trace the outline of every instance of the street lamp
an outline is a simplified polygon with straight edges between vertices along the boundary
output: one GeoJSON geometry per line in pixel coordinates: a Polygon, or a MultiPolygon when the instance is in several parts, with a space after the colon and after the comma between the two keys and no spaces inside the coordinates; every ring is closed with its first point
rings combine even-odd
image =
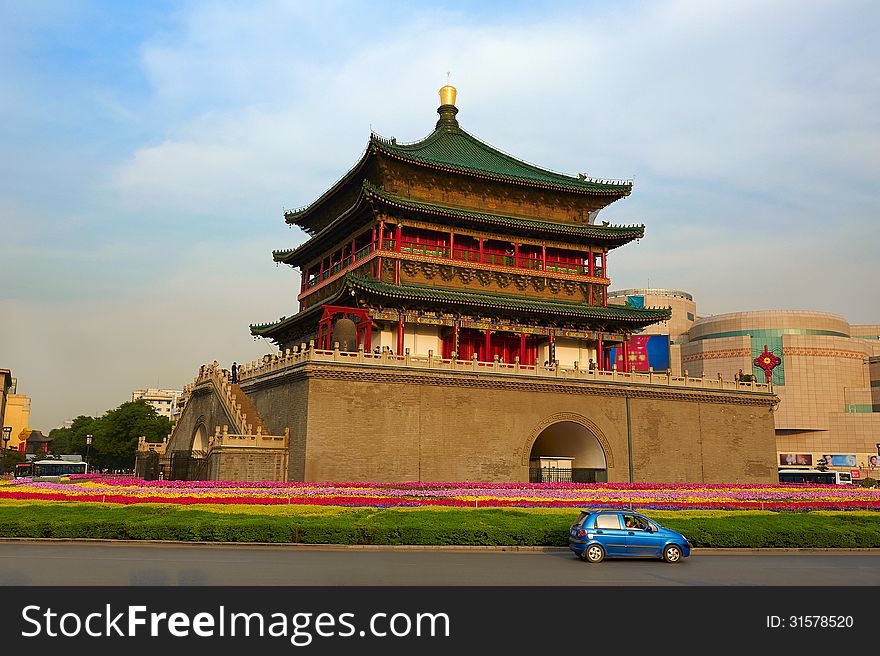
{"type": "Polygon", "coordinates": [[[6,452],[8,447],[8,443],[11,438],[12,426],[4,426],[3,429],[3,436],[2,438],[3,442],[2,465],[0,465],[0,475],[5,474],[5,466],[6,452]]]}
{"type": "Polygon", "coordinates": [[[86,472],[89,473],[89,469],[88,465],[89,461],[89,452],[93,437],[91,434],[87,434],[86,437],[87,450],[86,455],[86,472]]]}

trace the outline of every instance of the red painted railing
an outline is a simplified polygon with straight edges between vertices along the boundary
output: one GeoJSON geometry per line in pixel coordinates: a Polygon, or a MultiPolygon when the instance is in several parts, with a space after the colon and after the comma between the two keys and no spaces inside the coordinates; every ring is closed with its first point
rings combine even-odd
{"type": "MultiPolygon", "coordinates": [[[[544,265],[540,258],[512,254],[494,253],[456,247],[452,248],[452,258],[448,246],[441,244],[425,244],[409,241],[402,241],[398,252],[429,257],[434,257],[480,264],[487,264],[506,267],[575,275],[589,275],[589,265],[549,260],[544,265]]],[[[350,254],[323,271],[309,278],[305,289],[310,289],[349,267],[378,249],[378,244],[374,241],[356,251],[353,260],[350,254]]],[[[397,243],[395,239],[385,238],[382,243],[382,249],[388,251],[397,251],[397,243]]],[[[594,277],[603,277],[603,266],[595,266],[594,277]]]]}

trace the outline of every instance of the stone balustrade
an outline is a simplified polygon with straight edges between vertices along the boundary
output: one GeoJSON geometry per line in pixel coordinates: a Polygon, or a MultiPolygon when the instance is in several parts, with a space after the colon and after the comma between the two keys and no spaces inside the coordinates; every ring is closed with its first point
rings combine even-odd
{"type": "Polygon", "coordinates": [[[720,378],[696,378],[687,376],[674,376],[668,371],[659,372],[649,371],[628,372],[593,370],[585,369],[578,366],[565,367],[558,364],[548,366],[538,365],[520,365],[518,356],[513,363],[500,362],[497,357],[491,362],[478,361],[475,356],[469,360],[439,358],[429,351],[427,355],[411,355],[408,351],[401,356],[388,353],[375,354],[360,350],[356,352],[339,351],[338,345],[332,350],[315,349],[312,342],[273,355],[267,355],[259,362],[253,361],[242,366],[239,377],[242,382],[271,373],[312,362],[326,362],[362,365],[403,367],[417,369],[430,369],[454,372],[479,373],[508,376],[520,376],[626,384],[649,385],[746,392],[773,393],[772,384],[752,382],[742,382],[720,378]]]}
{"type": "Polygon", "coordinates": [[[138,439],[137,452],[155,452],[164,457],[170,438],[170,434],[160,442],[151,442],[147,441],[145,436],[140,436],[138,439]]]}
{"type": "Polygon", "coordinates": [[[231,377],[228,371],[220,367],[216,360],[211,364],[201,366],[193,383],[184,387],[184,394],[188,397],[196,386],[209,382],[213,383],[229,414],[233,419],[240,434],[251,434],[253,430],[253,425],[247,421],[247,414],[242,412],[241,405],[236,399],[232,387],[231,377]]]}
{"type": "Polygon", "coordinates": [[[262,428],[258,427],[256,433],[248,434],[230,433],[228,425],[222,427],[216,426],[214,435],[209,436],[208,450],[219,447],[261,448],[280,449],[287,449],[289,442],[289,428],[286,428],[283,435],[275,436],[262,433],[262,428]]]}

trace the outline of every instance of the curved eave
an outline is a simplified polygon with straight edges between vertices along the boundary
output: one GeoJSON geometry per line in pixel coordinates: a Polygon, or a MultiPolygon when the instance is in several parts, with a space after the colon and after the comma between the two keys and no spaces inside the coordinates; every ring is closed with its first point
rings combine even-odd
{"type": "Polygon", "coordinates": [[[295,249],[285,249],[283,250],[273,250],[272,253],[273,260],[276,262],[284,262],[286,258],[295,252],[295,249]]]}
{"type": "Polygon", "coordinates": [[[337,230],[345,220],[349,218],[363,207],[366,200],[386,207],[419,213],[430,216],[441,216],[475,224],[484,224],[528,231],[534,231],[553,236],[574,237],[605,242],[614,249],[636,239],[641,239],[644,235],[645,225],[623,226],[598,226],[594,225],[582,226],[566,224],[488,213],[407,199],[391,194],[372,185],[368,180],[364,180],[360,194],[352,206],[305,243],[294,249],[273,251],[273,261],[299,267],[298,261],[304,252],[313,248],[318,241],[337,230]]]}
{"type": "Polygon", "coordinates": [[[520,312],[604,321],[613,321],[629,324],[634,327],[646,326],[659,321],[668,320],[671,316],[671,308],[662,308],[637,310],[628,308],[620,310],[610,307],[597,307],[579,303],[553,302],[495,294],[457,291],[411,285],[390,285],[352,275],[346,277],[345,285],[357,291],[383,298],[410,302],[419,301],[460,307],[464,306],[478,308],[520,312]]]}
{"type": "Polygon", "coordinates": [[[316,234],[313,229],[309,224],[310,219],[314,216],[324,202],[333,195],[353,178],[364,168],[371,154],[370,141],[363,154],[357,163],[335,183],[317,199],[302,209],[284,211],[285,223],[297,225],[310,235],[316,234]]]}
{"type": "Polygon", "coordinates": [[[344,283],[337,292],[337,293],[317,304],[289,317],[283,317],[276,322],[264,324],[255,324],[249,325],[250,332],[252,336],[270,338],[283,332],[287,328],[298,323],[314,314],[317,314],[325,304],[332,304],[343,296],[348,289],[344,283]]]}
{"type": "MultiPolygon", "coordinates": [[[[632,191],[632,184],[618,185],[605,185],[601,183],[589,182],[581,182],[573,177],[570,181],[556,183],[529,178],[492,172],[449,163],[441,163],[411,155],[387,143],[373,133],[370,143],[370,149],[403,162],[436,170],[466,175],[478,178],[523,186],[567,192],[571,192],[583,195],[616,196],[615,200],[630,195],[632,191]]],[[[410,146],[416,146],[427,141],[429,137],[410,146]]]]}
{"type": "MultiPolygon", "coordinates": [[[[313,235],[310,239],[296,248],[285,251],[273,251],[273,259],[278,262],[294,266],[300,266],[299,259],[304,252],[315,247],[320,241],[337,230],[342,223],[365,207],[365,200],[367,200],[362,187],[353,205],[342,213],[342,214],[321,230],[313,235]]],[[[367,184],[366,179],[363,183],[367,184]]]]}
{"type": "Polygon", "coordinates": [[[432,215],[438,215],[456,219],[520,229],[537,231],[552,235],[573,236],[596,240],[615,242],[619,246],[644,236],[645,225],[623,226],[581,226],[488,213],[417,201],[400,197],[377,188],[364,180],[364,193],[371,199],[390,207],[432,215]]]}

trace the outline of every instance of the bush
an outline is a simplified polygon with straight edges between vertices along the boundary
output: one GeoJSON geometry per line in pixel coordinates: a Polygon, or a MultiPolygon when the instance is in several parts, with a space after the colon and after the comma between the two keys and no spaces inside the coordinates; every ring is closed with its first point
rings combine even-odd
{"type": "MultiPolygon", "coordinates": [[[[119,506],[111,504],[67,502],[63,503],[44,502],[31,504],[0,503],[0,537],[45,538],[86,538],[101,539],[330,544],[552,546],[567,546],[569,524],[577,517],[577,512],[557,509],[417,509],[337,508],[332,511],[305,506],[265,509],[226,507],[220,511],[197,506],[183,507],[154,504],[119,506]]],[[[799,548],[880,547],[880,516],[873,512],[651,511],[646,513],[665,526],[684,534],[695,547],[758,548],[778,547],[799,548]]]]}

